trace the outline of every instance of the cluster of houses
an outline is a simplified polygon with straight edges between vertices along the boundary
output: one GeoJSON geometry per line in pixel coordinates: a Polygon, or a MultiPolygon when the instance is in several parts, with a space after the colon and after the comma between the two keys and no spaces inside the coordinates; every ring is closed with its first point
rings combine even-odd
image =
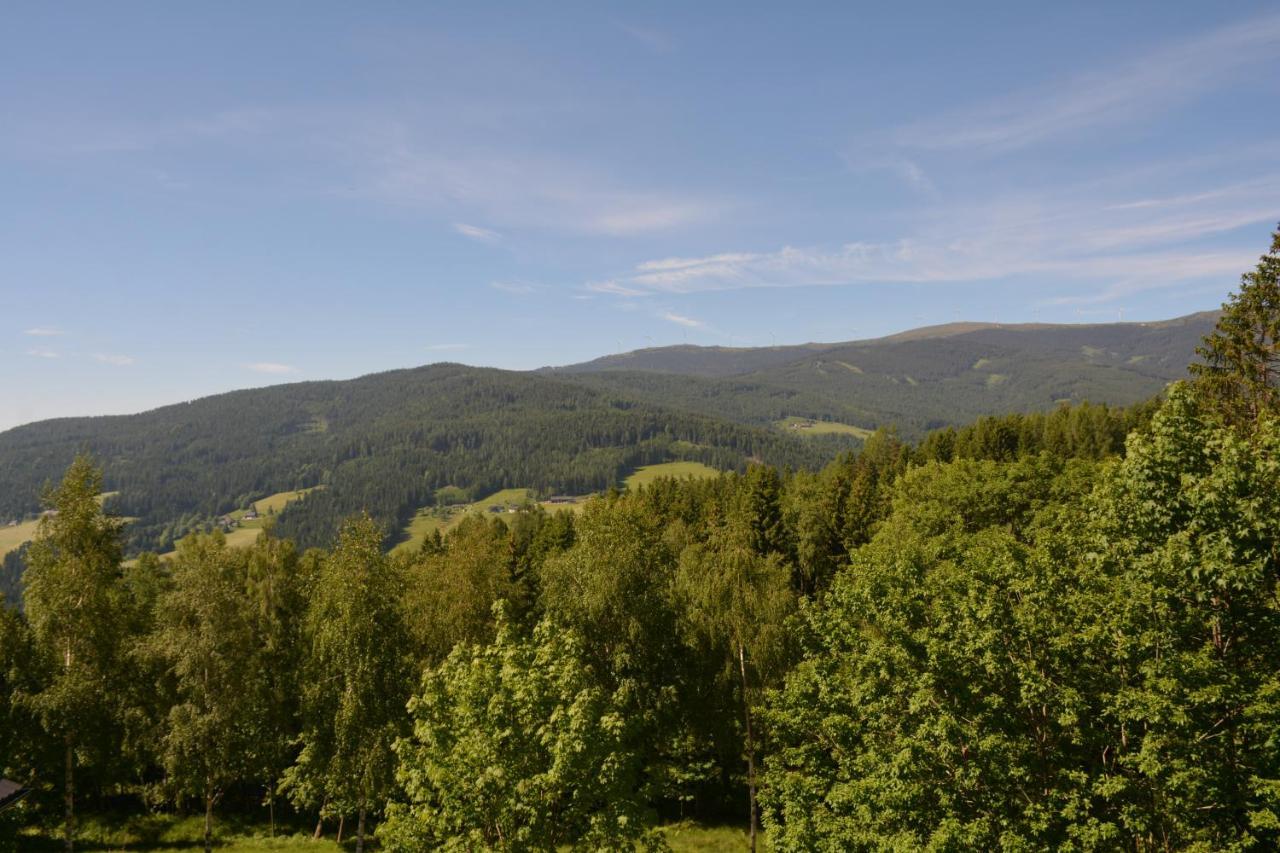
{"type": "Polygon", "coordinates": [[[229,532],[245,522],[257,520],[260,516],[255,509],[251,507],[237,518],[229,514],[221,516],[217,521],[218,526],[225,532],[229,532]]]}
{"type": "MultiPolygon", "coordinates": [[[[545,503],[560,505],[569,505],[577,502],[582,499],[576,496],[564,495],[555,495],[546,499],[545,503]]],[[[522,508],[523,504],[508,504],[502,505],[496,504],[488,507],[488,511],[492,513],[513,513],[517,512],[522,508]]]]}

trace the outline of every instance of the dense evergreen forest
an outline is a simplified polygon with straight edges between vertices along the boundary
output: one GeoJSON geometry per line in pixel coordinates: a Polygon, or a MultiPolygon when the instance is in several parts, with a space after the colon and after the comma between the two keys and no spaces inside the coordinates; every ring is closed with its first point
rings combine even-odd
{"type": "Polygon", "coordinates": [[[903,437],[918,438],[927,430],[969,422],[987,413],[1044,411],[1064,402],[1090,401],[1124,405],[1150,398],[1182,376],[1200,338],[1212,329],[1218,313],[1205,312],[1164,322],[1063,325],[958,324],[920,329],[873,341],[743,349],[708,347],[667,347],[611,356],[553,371],[590,386],[696,412],[726,417],[748,424],[765,424],[789,416],[841,421],[871,429],[891,424],[903,437]]]}
{"type": "Polygon", "coordinates": [[[277,527],[248,548],[229,548],[220,533],[189,535],[167,561],[148,555],[125,565],[123,524],[96,500],[106,483],[95,459],[80,455],[45,498],[47,513],[26,555],[22,610],[0,607],[0,769],[36,792],[0,821],[10,847],[98,810],[195,810],[204,815],[207,850],[228,814],[302,815],[387,850],[662,849],[661,824],[679,818],[739,822],[754,849],[761,833],[776,850],[1266,850],[1280,847],[1280,669],[1280,232],[1202,343],[1191,375],[1150,404],[1123,409],[1081,404],[1044,414],[990,417],[908,442],[886,429],[817,470],[757,464],[707,480],[667,480],[591,500],[578,515],[533,509],[497,518],[475,516],[413,553],[385,553],[386,529],[368,513],[346,518],[332,547],[301,549],[277,527]]]}
{"type": "Polygon", "coordinates": [[[727,470],[744,469],[749,458],[782,466],[816,468],[843,446],[835,436],[824,442],[803,441],[784,433],[668,409],[542,376],[444,364],[367,376],[350,382],[311,382],[231,393],[134,416],[62,419],[19,427],[0,435],[0,519],[18,519],[36,513],[42,484],[56,480],[78,451],[90,452],[102,467],[113,513],[134,519],[125,532],[129,553],[144,549],[164,551],[189,531],[207,529],[216,517],[270,493],[319,485],[327,487],[281,513],[278,532],[305,545],[329,545],[342,517],[367,510],[392,535],[421,506],[433,504],[438,489],[455,486],[473,499],[498,489],[515,487],[574,494],[606,490],[635,466],[685,457],[727,470]]]}
{"type": "MultiPolygon", "coordinates": [[[[750,461],[814,471],[857,443],[854,435],[799,436],[776,425],[789,417],[831,420],[871,430],[888,425],[915,441],[931,429],[967,423],[986,413],[1047,411],[1066,401],[1127,405],[1151,398],[1181,373],[1214,315],[1204,314],[1164,323],[927,329],[873,342],[738,350],[679,347],[631,354],[542,373],[519,373],[446,364],[374,375],[344,382],[307,382],[220,395],[132,416],[58,419],[0,432],[0,524],[36,516],[42,486],[58,479],[77,452],[90,452],[103,469],[111,512],[134,519],[126,529],[126,552],[167,551],[188,532],[208,530],[218,517],[272,493],[325,485],[281,513],[278,532],[304,546],[329,545],[341,519],[366,510],[394,537],[418,509],[460,489],[470,501],[503,488],[531,488],[545,495],[606,491],[639,465],[687,458],[742,472],[750,461]]],[[[19,569],[10,556],[9,583],[19,569]]]]}

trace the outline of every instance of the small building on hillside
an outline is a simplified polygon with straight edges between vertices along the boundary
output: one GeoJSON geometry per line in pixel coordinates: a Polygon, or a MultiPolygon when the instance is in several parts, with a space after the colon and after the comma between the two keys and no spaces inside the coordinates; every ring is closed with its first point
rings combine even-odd
{"type": "Polygon", "coordinates": [[[0,812],[4,811],[18,802],[29,793],[29,789],[19,784],[8,779],[0,778],[0,812]]]}

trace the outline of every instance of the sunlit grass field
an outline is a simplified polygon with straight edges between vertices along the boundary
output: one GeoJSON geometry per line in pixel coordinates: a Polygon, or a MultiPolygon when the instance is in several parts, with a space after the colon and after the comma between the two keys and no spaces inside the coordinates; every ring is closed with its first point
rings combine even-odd
{"type": "MultiPolygon", "coordinates": [[[[15,550],[34,537],[39,522],[38,518],[27,521],[23,521],[16,525],[10,526],[7,520],[0,522],[0,560],[11,551],[15,550]]],[[[102,493],[97,499],[100,503],[117,494],[116,491],[102,493]]]]}
{"type": "Polygon", "coordinates": [[[838,434],[851,435],[864,440],[871,435],[872,431],[864,428],[833,421],[812,420],[796,417],[791,417],[778,421],[774,425],[800,436],[806,436],[830,434],[838,434]],[[799,429],[796,425],[808,422],[811,426],[799,429]]]}
{"type": "Polygon", "coordinates": [[[444,533],[456,526],[469,514],[478,513],[487,513],[490,506],[521,506],[531,502],[533,495],[532,490],[525,488],[514,488],[501,490],[457,509],[446,512],[435,507],[426,507],[419,509],[404,530],[408,538],[396,546],[393,551],[415,551],[420,547],[422,542],[436,530],[444,533]]]}
{"type": "Polygon", "coordinates": [[[0,560],[4,557],[7,553],[18,548],[24,543],[33,538],[38,524],[37,520],[22,522],[15,526],[10,526],[6,523],[0,527],[0,560]]]}
{"type": "Polygon", "coordinates": [[[679,478],[692,477],[697,478],[718,476],[721,472],[700,462],[692,461],[680,461],[644,466],[639,468],[625,479],[625,484],[628,489],[635,489],[662,477],[679,478]]]}

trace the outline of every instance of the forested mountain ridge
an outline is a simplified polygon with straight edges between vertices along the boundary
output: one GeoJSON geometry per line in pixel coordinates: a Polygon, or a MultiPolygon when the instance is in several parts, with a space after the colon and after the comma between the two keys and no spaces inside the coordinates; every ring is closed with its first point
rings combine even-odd
{"type": "Polygon", "coordinates": [[[103,466],[113,513],[138,519],[128,528],[130,548],[166,548],[180,536],[253,499],[280,490],[325,485],[325,489],[290,507],[278,519],[280,533],[309,544],[327,541],[341,517],[364,509],[393,530],[444,486],[459,486],[475,497],[500,488],[523,487],[577,494],[609,488],[634,466],[677,458],[697,459],[727,470],[743,466],[749,457],[802,468],[819,466],[832,452],[777,432],[676,411],[550,377],[450,364],[439,364],[339,381],[306,382],[228,393],[129,416],[66,418],[31,424],[0,433],[0,521],[35,513],[42,485],[55,479],[79,450],[88,450],[103,466]]]}
{"type": "Polygon", "coordinates": [[[713,377],[740,376],[812,358],[830,358],[842,351],[886,347],[915,342],[943,340],[976,336],[976,340],[1003,340],[1009,345],[1037,351],[1051,350],[1068,357],[1084,345],[1116,355],[1148,355],[1168,367],[1185,368],[1186,357],[1213,326],[1221,312],[1212,309],[1163,321],[1095,324],[1003,324],[991,322],[961,322],[916,328],[874,339],[764,347],[735,347],[684,345],[648,348],[605,356],[575,364],[543,368],[543,372],[570,373],[590,373],[608,371],[649,371],[713,377]]]}
{"type": "Polygon", "coordinates": [[[795,467],[816,468],[852,442],[850,437],[799,438],[774,428],[785,417],[818,418],[869,428],[892,426],[909,438],[996,412],[1045,411],[1066,400],[1128,404],[1151,397],[1184,372],[1196,343],[1218,315],[1206,312],[1164,323],[1029,327],[965,324],[916,330],[876,341],[742,350],[682,347],[636,353],[558,370],[526,373],[444,364],[380,373],[345,381],[312,381],[227,393],[130,416],[66,418],[25,425],[0,434],[0,523],[33,515],[42,485],[56,478],[77,451],[88,450],[102,463],[114,513],[137,519],[129,528],[129,548],[166,548],[183,535],[256,498],[279,491],[325,485],[280,515],[280,531],[306,544],[327,542],[340,518],[364,508],[393,531],[445,486],[459,486],[474,498],[501,488],[531,488],[545,492],[584,493],[609,488],[634,466],[684,457],[727,469],[741,468],[749,458],[795,467]],[[608,365],[661,368],[620,371],[608,365]]]}
{"type": "Polygon", "coordinates": [[[1042,411],[1062,402],[1093,401],[1123,406],[1158,394],[1171,381],[1184,377],[1199,340],[1211,330],[1219,312],[1203,312],[1163,322],[1066,325],[953,324],[913,330],[878,340],[749,349],[682,346],[642,350],[551,370],[557,376],[568,375],[587,385],[758,425],[793,416],[835,420],[870,429],[892,424],[907,436],[918,437],[931,428],[964,423],[993,412],[1042,411]]]}

